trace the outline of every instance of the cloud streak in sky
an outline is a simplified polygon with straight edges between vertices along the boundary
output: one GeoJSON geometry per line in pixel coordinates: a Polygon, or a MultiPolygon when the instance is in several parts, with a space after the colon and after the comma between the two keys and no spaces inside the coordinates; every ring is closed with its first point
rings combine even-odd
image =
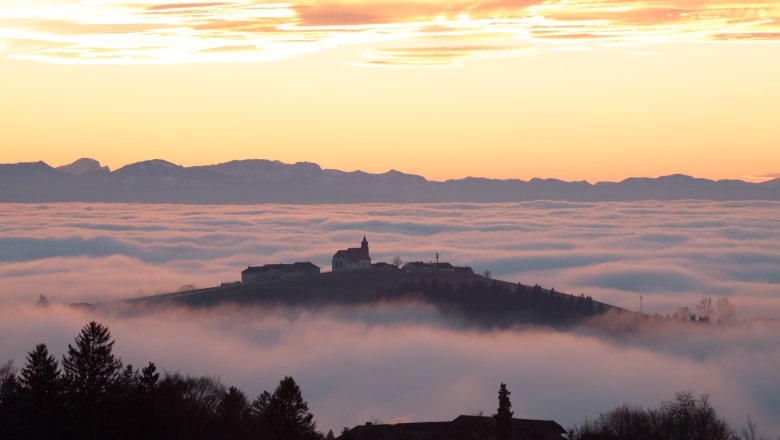
{"type": "Polygon", "coordinates": [[[11,57],[49,62],[108,64],[273,61],[350,44],[369,43],[380,46],[369,52],[366,60],[355,60],[356,65],[435,66],[457,64],[454,60],[476,56],[491,56],[525,52],[531,48],[580,48],[632,46],[656,43],[692,41],[777,41],[780,37],[780,7],[774,2],[739,2],[723,0],[697,0],[684,2],[664,0],[492,1],[486,2],[401,0],[397,2],[336,0],[270,3],[248,0],[235,0],[220,2],[191,2],[106,0],[101,2],[44,0],[30,4],[15,2],[0,7],[0,40],[11,57]],[[430,38],[438,39],[438,45],[430,46],[430,38]]]}

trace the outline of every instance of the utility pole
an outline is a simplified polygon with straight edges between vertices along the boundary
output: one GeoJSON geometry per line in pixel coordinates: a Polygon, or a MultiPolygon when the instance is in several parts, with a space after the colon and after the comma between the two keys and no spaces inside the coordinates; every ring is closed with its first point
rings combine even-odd
{"type": "Polygon", "coordinates": [[[643,297],[644,296],[640,295],[640,313],[643,313],[643,297]]]}

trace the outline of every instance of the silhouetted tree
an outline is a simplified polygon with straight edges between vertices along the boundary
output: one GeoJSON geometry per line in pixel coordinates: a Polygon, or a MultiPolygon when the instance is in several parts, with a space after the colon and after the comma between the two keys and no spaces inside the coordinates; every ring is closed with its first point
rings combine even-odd
{"type": "Polygon", "coordinates": [[[25,365],[20,372],[19,383],[19,391],[24,407],[23,421],[30,437],[39,438],[51,438],[62,429],[63,382],[57,361],[54,357],[50,355],[45,344],[38,344],[33,351],[28,353],[25,365]]]}
{"type": "Polygon", "coordinates": [[[39,307],[45,307],[49,306],[49,302],[45,295],[40,295],[36,303],[36,306],[39,307]]]}
{"type": "Polygon", "coordinates": [[[251,407],[252,415],[258,417],[262,416],[266,412],[272,395],[268,391],[264,391],[256,397],[253,401],[251,407]]]}
{"type": "Polygon", "coordinates": [[[63,358],[62,364],[67,391],[67,398],[74,411],[74,429],[84,437],[97,438],[111,435],[103,429],[111,430],[111,423],[106,422],[109,416],[116,413],[112,407],[112,402],[122,364],[113,354],[114,342],[107,327],[93,321],[83,327],[75,339],[75,347],[69,344],[67,353],[63,358]]]}
{"type": "Polygon", "coordinates": [[[753,421],[750,416],[747,415],[746,424],[740,431],[738,439],[741,440],[772,440],[767,436],[765,436],[760,433],[756,425],[753,421]]]}
{"type": "Polygon", "coordinates": [[[402,266],[403,262],[400,256],[395,256],[392,261],[392,264],[399,268],[402,266]]]}
{"type": "Polygon", "coordinates": [[[160,375],[157,371],[156,365],[152,362],[149,362],[149,364],[141,370],[138,386],[143,394],[149,395],[157,389],[157,387],[160,375]]]}
{"type": "Polygon", "coordinates": [[[20,386],[17,376],[17,372],[11,360],[0,367],[0,437],[9,438],[13,438],[20,437],[24,431],[24,427],[21,421],[23,414],[23,410],[20,398],[20,386]]]}
{"type": "Polygon", "coordinates": [[[673,400],[662,403],[658,409],[645,409],[625,404],[599,416],[596,420],[586,422],[571,430],[570,439],[575,440],[620,440],[624,439],[641,440],[732,440],[736,438],[735,434],[724,420],[719,417],[709,402],[709,396],[705,394],[696,399],[691,392],[681,392],[676,394],[673,400]]]}
{"type": "Polygon", "coordinates": [[[511,404],[509,396],[511,393],[507,389],[505,384],[501,382],[498,397],[499,405],[497,411],[493,416],[495,420],[496,432],[496,440],[510,440],[512,437],[512,421],[513,413],[511,410],[511,404]]]}
{"type": "Polygon", "coordinates": [[[108,391],[112,384],[117,378],[122,366],[121,360],[117,359],[113,354],[113,348],[114,342],[107,327],[93,321],[86,325],[75,339],[76,346],[68,345],[68,352],[63,358],[63,368],[66,381],[70,392],[76,399],[95,405],[103,403],[107,398],[108,391]]]}
{"type": "Polygon", "coordinates": [[[713,302],[711,297],[706,297],[701,299],[699,303],[696,307],[699,313],[699,319],[705,318],[709,318],[712,316],[713,308],[713,302]]]}
{"type": "Polygon", "coordinates": [[[162,415],[163,411],[160,407],[162,397],[159,391],[159,381],[160,375],[152,361],[147,366],[135,372],[131,387],[127,393],[127,397],[119,411],[125,414],[126,433],[128,438],[160,438],[164,433],[163,427],[171,421],[165,420],[162,415]]]}
{"type": "Polygon", "coordinates": [[[28,353],[25,364],[20,373],[20,389],[25,398],[29,401],[34,411],[39,411],[45,409],[51,409],[52,405],[58,405],[62,397],[63,385],[58,363],[54,357],[50,355],[45,344],[38,344],[33,351],[28,353]]]}
{"type": "Polygon", "coordinates": [[[251,414],[250,405],[244,393],[236,387],[231,386],[224,395],[217,409],[217,418],[219,425],[218,433],[220,437],[228,439],[235,439],[247,437],[248,427],[251,414]]]}
{"type": "Polygon", "coordinates": [[[270,398],[263,414],[266,425],[273,436],[278,439],[293,440],[300,440],[317,438],[316,427],[313,416],[309,411],[307,402],[303,400],[301,390],[292,377],[284,377],[270,398]]]}
{"type": "Polygon", "coordinates": [[[734,316],[736,308],[726,297],[720,297],[716,302],[716,310],[718,317],[718,323],[726,323],[732,320],[734,316]]]}

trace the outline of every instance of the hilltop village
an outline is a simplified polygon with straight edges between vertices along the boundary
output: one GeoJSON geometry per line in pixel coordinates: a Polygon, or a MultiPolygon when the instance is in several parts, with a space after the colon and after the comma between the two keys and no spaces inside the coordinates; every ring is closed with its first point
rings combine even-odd
{"type": "MultiPolygon", "coordinates": [[[[472,268],[465,266],[455,266],[448,262],[439,262],[437,253],[437,261],[426,263],[422,261],[409,262],[401,266],[400,259],[396,258],[393,264],[385,262],[372,262],[369,250],[369,244],[365,234],[359,248],[349,248],[337,251],[332,257],[331,270],[335,272],[375,270],[415,272],[440,271],[446,271],[473,274],[472,268]]],[[[321,272],[320,267],[308,261],[291,263],[267,264],[260,266],[249,266],[241,272],[241,284],[248,284],[285,278],[315,275],[321,272]]]]}

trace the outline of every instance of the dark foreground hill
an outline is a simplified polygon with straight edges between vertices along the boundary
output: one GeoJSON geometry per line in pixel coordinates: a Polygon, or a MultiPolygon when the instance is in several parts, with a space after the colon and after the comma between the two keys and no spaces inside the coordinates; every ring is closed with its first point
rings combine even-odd
{"type": "Polygon", "coordinates": [[[677,200],[686,199],[715,200],[780,200],[780,178],[759,184],[737,180],[713,180],[674,175],[655,178],[631,178],[618,182],[569,182],[556,179],[502,180],[471,177],[440,182],[393,170],[380,174],[323,169],[317,164],[303,162],[292,164],[266,160],[233,161],[215,165],[184,167],[161,160],[151,160],[133,164],[111,171],[90,159],[81,159],[71,164],[56,169],[43,162],[8,164],[0,164],[0,202],[115,202],[209,204],[407,202],[506,202],[540,200],[587,201],[677,200]]]}
{"type": "Polygon", "coordinates": [[[479,275],[442,271],[410,273],[399,271],[371,271],[331,272],[242,285],[235,285],[164,294],[127,300],[123,303],[148,306],[183,305],[193,307],[207,307],[227,304],[248,305],[275,305],[313,307],[317,306],[374,304],[398,301],[414,301],[432,304],[441,310],[444,316],[464,324],[487,328],[527,324],[562,326],[575,324],[585,319],[611,311],[625,312],[619,308],[595,301],[591,297],[569,295],[542,288],[489,279],[479,275]]]}

